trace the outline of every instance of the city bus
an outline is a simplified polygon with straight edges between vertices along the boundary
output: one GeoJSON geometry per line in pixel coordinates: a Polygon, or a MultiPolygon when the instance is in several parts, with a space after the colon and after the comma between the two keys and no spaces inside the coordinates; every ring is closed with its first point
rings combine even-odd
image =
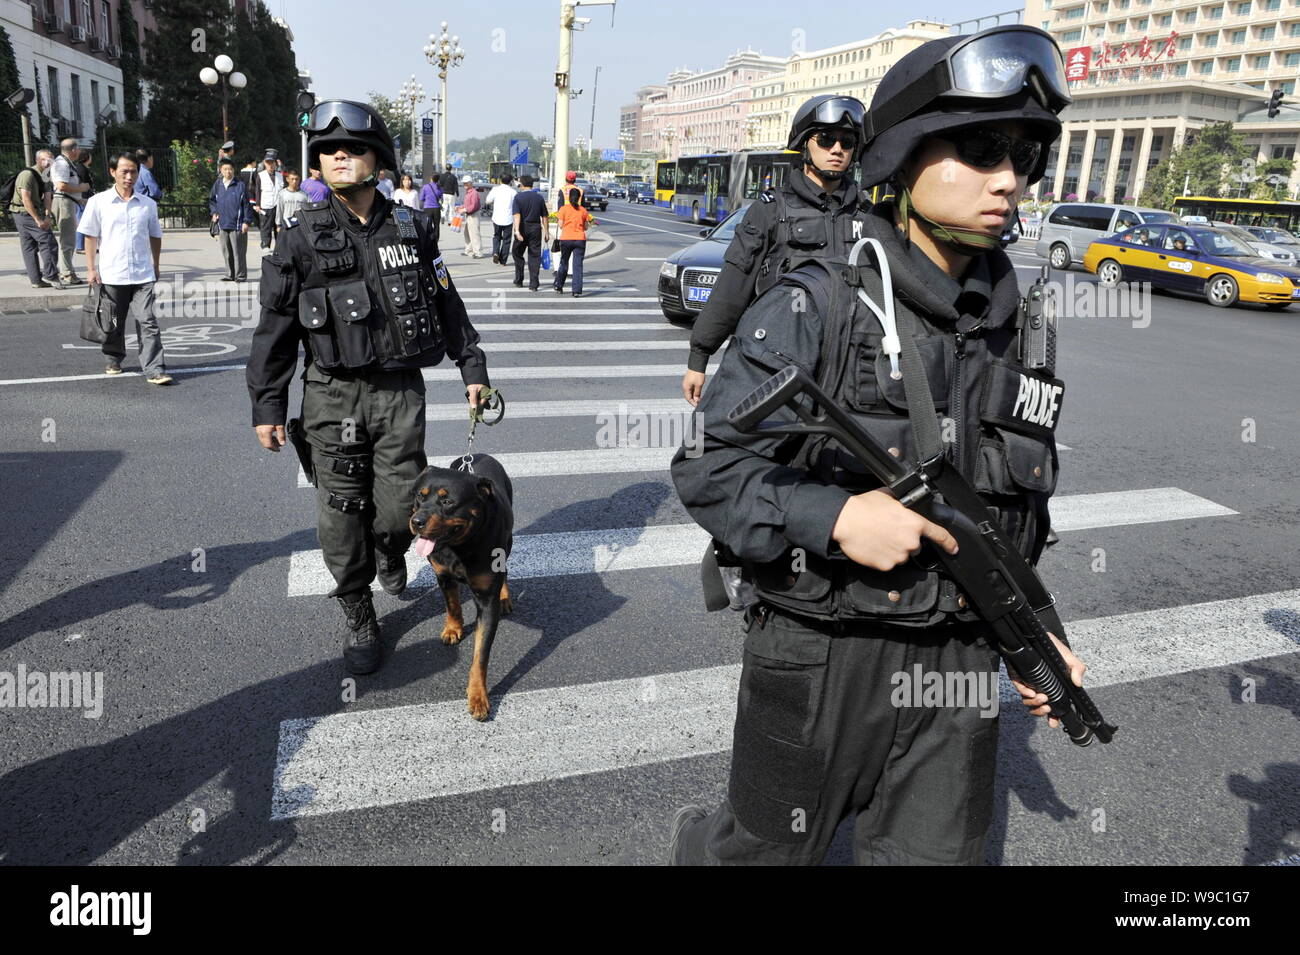
{"type": "Polygon", "coordinates": [[[494,183],[500,183],[504,174],[509,173],[517,180],[522,175],[532,175],[535,181],[539,175],[539,168],[537,163],[527,163],[521,164],[504,161],[490,161],[489,166],[489,178],[494,183]]]}
{"type": "Polygon", "coordinates": [[[660,160],[656,162],[655,177],[655,206],[671,210],[672,206],[677,174],[676,160],[660,160]]]}
{"type": "Polygon", "coordinates": [[[1300,223],[1300,203],[1295,202],[1236,198],[1220,198],[1200,196],[1181,196],[1174,201],[1172,211],[1179,216],[1202,216],[1211,221],[1227,221],[1239,226],[1260,226],[1283,229],[1293,232],[1300,223]]]}
{"type": "Polygon", "coordinates": [[[720,222],[730,213],[755,201],[763,191],[780,187],[784,182],[790,168],[799,161],[799,152],[782,151],[747,151],[680,157],[677,161],[676,189],[672,202],[673,211],[679,217],[697,223],[704,221],[720,222]]]}

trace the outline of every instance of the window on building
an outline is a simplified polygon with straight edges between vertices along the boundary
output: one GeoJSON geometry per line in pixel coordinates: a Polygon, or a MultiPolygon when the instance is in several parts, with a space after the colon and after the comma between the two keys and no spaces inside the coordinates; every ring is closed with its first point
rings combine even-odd
{"type": "Polygon", "coordinates": [[[1291,23],[1289,26],[1288,36],[1292,37],[1300,37],[1300,23],[1291,23]]]}
{"type": "Polygon", "coordinates": [[[1126,33],[1127,29],[1127,25],[1121,22],[1114,25],[1114,29],[1116,34],[1122,35],[1126,33]]]}
{"type": "Polygon", "coordinates": [[[1270,56],[1266,54],[1254,57],[1253,64],[1253,68],[1260,69],[1268,68],[1269,64],[1270,56]]]}
{"type": "Polygon", "coordinates": [[[1202,75],[1207,75],[1213,73],[1214,64],[1213,60],[1205,60],[1198,64],[1198,73],[1202,75]]]}
{"type": "Polygon", "coordinates": [[[58,72],[55,67],[50,66],[47,73],[49,90],[49,100],[52,117],[62,117],[62,111],[60,102],[58,72]]]}
{"type": "Polygon", "coordinates": [[[1281,7],[1281,0],[1265,0],[1262,6],[1262,10],[1266,12],[1271,12],[1278,11],[1281,7]]]}
{"type": "Polygon", "coordinates": [[[1212,48],[1217,47],[1219,37],[1218,34],[1208,34],[1202,37],[1202,46],[1206,48],[1212,48]]]}
{"type": "Polygon", "coordinates": [[[1157,18],[1157,25],[1161,27],[1167,27],[1172,25],[1172,14],[1166,14],[1157,18]]]}
{"type": "Polygon", "coordinates": [[[76,126],[80,127],[82,120],[80,77],[76,74],[71,74],[70,79],[71,101],[71,115],[70,117],[76,126]]]}
{"type": "Polygon", "coordinates": [[[1296,150],[1294,145],[1285,146],[1279,145],[1275,145],[1271,147],[1271,159],[1294,159],[1296,150]]]}
{"type": "Polygon", "coordinates": [[[1295,89],[1295,80],[1290,80],[1282,83],[1275,84],[1275,88],[1282,89],[1286,95],[1294,95],[1295,89]]]}
{"type": "Polygon", "coordinates": [[[1222,19],[1224,12],[1224,8],[1222,4],[1208,8],[1206,12],[1207,19],[1212,20],[1217,20],[1222,19]]]}
{"type": "Polygon", "coordinates": [[[1276,33],[1276,25],[1270,25],[1268,26],[1259,28],[1258,35],[1259,39],[1263,41],[1274,40],[1276,33]]]}
{"type": "Polygon", "coordinates": [[[1147,30],[1149,23],[1148,17],[1142,17],[1137,20],[1135,24],[1135,30],[1147,30]]]}
{"type": "Polygon", "coordinates": [[[105,43],[111,42],[110,29],[110,25],[109,4],[108,0],[100,0],[100,35],[105,43]]]}
{"type": "Polygon", "coordinates": [[[1072,20],[1082,19],[1085,15],[1087,9],[1085,5],[1065,12],[1062,19],[1067,21],[1072,20]]]}
{"type": "Polygon", "coordinates": [[[114,86],[107,86],[108,102],[111,106],[116,104],[116,91],[114,86]]]}
{"type": "Polygon", "coordinates": [[[1195,23],[1197,19],[1197,11],[1193,8],[1192,10],[1184,11],[1182,22],[1185,24],[1195,23]]]}
{"type": "Polygon", "coordinates": [[[1300,66],[1300,53],[1289,53],[1285,55],[1284,64],[1287,67],[1295,67],[1300,66]]]}
{"type": "Polygon", "coordinates": [[[1236,72],[1240,71],[1241,65],[1241,57],[1230,57],[1225,62],[1225,69],[1229,72],[1236,72]]]}
{"type": "Polygon", "coordinates": [[[1180,51],[1187,51],[1191,49],[1192,43],[1192,37],[1182,37],[1177,42],[1177,49],[1180,51]]]}
{"type": "Polygon", "coordinates": [[[1185,77],[1188,73],[1188,64],[1185,62],[1175,64],[1173,72],[1176,77],[1185,77]]]}
{"type": "Polygon", "coordinates": [[[1080,41],[1082,34],[1081,28],[1065,32],[1061,36],[1061,41],[1067,43],[1080,41]]]}
{"type": "Polygon", "coordinates": [[[1247,0],[1246,1],[1235,4],[1235,12],[1239,15],[1245,15],[1250,13],[1252,4],[1247,0]]]}
{"type": "Polygon", "coordinates": [[[98,122],[98,116],[100,109],[100,99],[99,82],[91,79],[90,83],[92,104],[91,105],[93,119],[98,122]]]}
{"type": "Polygon", "coordinates": [[[1243,29],[1239,29],[1231,32],[1229,35],[1229,42],[1235,44],[1241,43],[1245,42],[1247,30],[1243,29]]]}

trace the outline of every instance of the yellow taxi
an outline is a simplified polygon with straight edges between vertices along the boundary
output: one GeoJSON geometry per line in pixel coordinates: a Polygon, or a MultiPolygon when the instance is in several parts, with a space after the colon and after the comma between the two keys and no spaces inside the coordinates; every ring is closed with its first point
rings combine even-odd
{"type": "Polygon", "coordinates": [[[1261,304],[1273,309],[1285,309],[1292,301],[1300,301],[1300,269],[1276,265],[1276,261],[1263,257],[1232,234],[1209,225],[1151,224],[1136,226],[1089,244],[1082,265],[1097,276],[1102,287],[1112,288],[1123,282],[1151,282],[1153,287],[1202,295],[1212,306],[1229,307],[1240,301],[1261,304]]]}

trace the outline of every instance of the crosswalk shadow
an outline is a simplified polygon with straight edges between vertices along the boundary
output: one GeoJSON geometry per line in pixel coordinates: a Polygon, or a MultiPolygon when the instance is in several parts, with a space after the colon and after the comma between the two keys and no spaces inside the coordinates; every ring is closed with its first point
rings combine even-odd
{"type": "MultiPolygon", "coordinates": [[[[1264,778],[1257,780],[1246,774],[1235,773],[1227,777],[1227,787],[1230,792],[1248,803],[1246,826],[1247,841],[1243,849],[1243,865],[1259,865],[1300,852],[1300,816],[1296,803],[1300,787],[1300,763],[1276,762],[1264,766],[1264,778]]],[[[1251,664],[1241,668],[1256,680],[1255,704],[1280,707],[1289,711],[1294,719],[1300,719],[1300,683],[1291,674],[1258,664],[1251,664]]],[[[1238,699],[1242,689],[1240,676],[1230,673],[1225,675],[1229,698],[1238,699]]],[[[1294,614],[1284,614],[1288,619],[1269,622],[1282,632],[1293,633],[1297,622],[1294,614]]]]}

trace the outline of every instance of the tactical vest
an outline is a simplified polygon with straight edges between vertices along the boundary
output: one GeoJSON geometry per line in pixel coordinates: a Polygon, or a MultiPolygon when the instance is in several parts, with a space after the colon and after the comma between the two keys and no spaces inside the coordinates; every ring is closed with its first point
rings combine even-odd
{"type": "Polygon", "coordinates": [[[444,346],[436,308],[435,280],[445,285],[447,272],[440,258],[429,264],[421,261],[415,216],[409,208],[394,203],[389,220],[368,237],[354,236],[337,222],[327,202],[305,206],[297,214],[301,245],[310,254],[310,268],[306,268],[298,298],[298,321],[304,326],[315,362],[324,370],[358,370],[395,361],[412,365],[433,364],[442,359],[444,346]],[[382,298],[375,302],[367,278],[382,290],[382,298]]]}
{"type": "MultiPolygon", "coordinates": [[[[1014,545],[1033,563],[1041,553],[1049,528],[1047,501],[1057,482],[1057,458],[1054,435],[1063,393],[1062,381],[1024,367],[1018,359],[1018,322],[958,335],[911,311],[918,333],[915,337],[936,409],[947,455],[972,482],[1014,545]]],[[[926,627],[947,619],[974,620],[954,582],[914,560],[882,573],[844,558],[832,544],[837,556],[824,558],[793,548],[775,562],[746,565],[761,599],[802,615],[834,620],[866,618],[906,627],[926,627]]],[[[917,460],[903,381],[892,376],[880,322],[843,279],[858,281],[877,304],[882,304],[881,277],[872,268],[836,269],[832,274],[815,266],[799,268],[786,278],[804,287],[826,317],[818,384],[883,445],[904,460],[917,460]]],[[[856,494],[881,486],[878,480],[829,437],[808,437],[791,465],[856,494]]],[[[761,338],[737,339],[749,358],[776,371],[790,362],[764,348],[761,338]]],[[[896,299],[897,313],[908,307],[902,299],[896,299]]]]}
{"type": "Polygon", "coordinates": [[[795,203],[788,202],[783,189],[775,189],[772,194],[778,216],[774,235],[769,235],[769,244],[755,273],[755,297],[762,294],[777,283],[785,274],[800,263],[809,259],[823,260],[828,263],[846,263],[852,247],[865,233],[865,224],[869,211],[859,202],[821,209],[802,201],[795,203]]]}

